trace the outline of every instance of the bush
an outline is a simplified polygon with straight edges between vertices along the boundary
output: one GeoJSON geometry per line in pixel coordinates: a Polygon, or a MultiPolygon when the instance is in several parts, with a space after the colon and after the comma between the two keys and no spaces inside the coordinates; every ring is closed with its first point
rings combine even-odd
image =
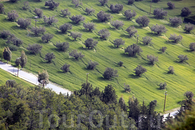
{"type": "Polygon", "coordinates": [[[188,61],[188,59],[187,55],[183,56],[185,55],[179,55],[178,57],[181,63],[186,62],[187,59],[188,61]]]}
{"type": "Polygon", "coordinates": [[[78,15],[74,16],[74,15],[69,19],[71,19],[73,23],[78,24],[82,21],[86,20],[84,19],[86,18],[81,15],[78,15]]]}
{"type": "Polygon", "coordinates": [[[141,38],[143,39],[143,43],[146,45],[147,45],[151,44],[152,38],[148,36],[141,38]]]}
{"type": "Polygon", "coordinates": [[[180,35],[178,36],[175,34],[172,35],[171,34],[169,40],[171,40],[175,43],[177,43],[181,41],[182,40],[182,36],[180,35]]]}
{"type": "Polygon", "coordinates": [[[86,8],[85,11],[87,14],[88,15],[92,15],[95,11],[95,10],[91,8],[90,10],[90,8],[86,8]]]}
{"type": "Polygon", "coordinates": [[[30,9],[29,2],[27,1],[25,1],[23,6],[22,9],[25,10],[26,10],[30,9]]]}
{"type": "Polygon", "coordinates": [[[166,51],[167,47],[163,47],[158,50],[161,51],[163,53],[166,51]]]}
{"type": "Polygon", "coordinates": [[[125,92],[129,93],[131,91],[130,86],[131,85],[124,85],[124,88],[125,92]]]}
{"type": "Polygon", "coordinates": [[[167,11],[165,11],[162,9],[156,8],[158,9],[154,9],[153,14],[154,16],[155,14],[155,18],[162,19],[164,19],[164,16],[167,16],[167,11]]]}
{"type": "Polygon", "coordinates": [[[166,30],[165,26],[156,24],[157,25],[153,25],[151,28],[151,32],[152,31],[158,35],[161,35],[162,33],[166,33],[167,29],[166,30]]]}
{"type": "Polygon", "coordinates": [[[4,30],[1,32],[0,33],[0,38],[6,39],[12,34],[8,31],[4,30]]]}
{"type": "Polygon", "coordinates": [[[110,10],[114,13],[118,13],[123,10],[123,5],[121,4],[117,4],[115,5],[111,4],[110,6],[110,10]]]}
{"type": "Polygon", "coordinates": [[[156,3],[160,1],[161,0],[152,0],[152,2],[156,3]]]}
{"type": "Polygon", "coordinates": [[[55,55],[52,53],[48,53],[46,54],[44,59],[48,61],[48,63],[51,63],[53,58],[54,59],[55,59],[55,55]]]}
{"type": "Polygon", "coordinates": [[[80,0],[72,0],[72,2],[75,6],[76,7],[77,7],[83,4],[80,2],[78,1],[80,0]]]}
{"type": "Polygon", "coordinates": [[[4,12],[4,6],[1,2],[0,4],[0,14],[3,14],[4,12]]]}
{"type": "Polygon", "coordinates": [[[68,64],[64,64],[61,68],[61,70],[65,73],[70,71],[69,67],[71,66],[68,64]]]}
{"type": "Polygon", "coordinates": [[[18,47],[14,45],[9,45],[9,49],[12,51],[17,51],[18,49],[18,47]]]}
{"type": "Polygon", "coordinates": [[[100,11],[97,15],[98,20],[100,20],[102,22],[110,21],[112,17],[111,14],[103,12],[104,11],[100,11]]]}
{"type": "Polygon", "coordinates": [[[76,60],[80,59],[84,57],[84,55],[82,55],[82,54],[77,52],[77,50],[73,50],[73,51],[69,53],[69,56],[71,56],[75,58],[76,60]]]}
{"type": "Polygon", "coordinates": [[[65,10],[61,10],[61,13],[63,17],[66,17],[71,15],[71,12],[68,11],[68,9],[63,9],[65,10]]]}
{"type": "Polygon", "coordinates": [[[51,34],[44,34],[41,38],[43,42],[48,43],[53,37],[53,35],[51,34]]]}
{"type": "Polygon", "coordinates": [[[25,29],[31,24],[31,20],[29,19],[18,18],[20,19],[16,22],[21,26],[19,27],[25,29]]]}
{"type": "Polygon", "coordinates": [[[33,32],[35,36],[38,36],[40,34],[44,34],[45,30],[45,28],[43,27],[38,27],[40,28],[36,27],[32,27],[31,31],[33,32]]]}
{"type": "Polygon", "coordinates": [[[98,34],[100,37],[100,39],[105,39],[105,40],[110,36],[110,32],[106,29],[103,29],[99,31],[98,34]]]}
{"type": "Polygon", "coordinates": [[[138,65],[134,70],[136,75],[139,76],[140,76],[144,73],[148,71],[140,65],[138,65]]]}
{"type": "Polygon", "coordinates": [[[174,18],[169,18],[169,20],[171,24],[171,26],[175,26],[176,27],[182,24],[183,23],[181,18],[179,17],[172,17],[174,18]]]}
{"type": "Polygon", "coordinates": [[[86,39],[84,45],[89,49],[93,49],[98,43],[98,41],[96,41],[92,38],[88,38],[87,41],[86,39]]]}
{"type": "Polygon", "coordinates": [[[16,87],[17,83],[16,84],[15,80],[7,80],[6,82],[6,86],[9,87],[16,87]]]}
{"type": "Polygon", "coordinates": [[[123,66],[123,62],[121,61],[120,61],[117,63],[120,67],[123,66]]]}
{"type": "Polygon", "coordinates": [[[44,22],[49,25],[51,25],[57,22],[59,21],[57,19],[56,20],[54,16],[46,18],[48,17],[44,16],[44,22]]]}
{"type": "Polygon", "coordinates": [[[108,0],[99,0],[99,1],[101,4],[103,6],[108,3],[108,0]]]}
{"type": "Polygon", "coordinates": [[[136,21],[141,27],[145,27],[148,26],[148,25],[150,21],[148,17],[146,16],[141,16],[137,18],[136,21]]]}
{"type": "Polygon", "coordinates": [[[95,26],[94,23],[90,22],[91,23],[87,22],[89,23],[84,23],[83,26],[86,30],[90,31],[95,30],[95,26]]]}
{"type": "Polygon", "coordinates": [[[131,10],[126,10],[124,13],[125,16],[127,20],[130,20],[137,15],[135,11],[131,12],[131,10]]]}
{"type": "Polygon", "coordinates": [[[62,33],[66,33],[67,31],[72,29],[72,24],[66,23],[65,24],[60,26],[59,29],[59,31],[60,29],[62,33]]]}
{"type": "Polygon", "coordinates": [[[36,9],[32,12],[36,12],[34,13],[40,18],[42,18],[43,14],[43,11],[41,9],[35,8],[36,9]]]}
{"type": "Polygon", "coordinates": [[[60,3],[55,2],[52,0],[47,1],[45,2],[45,6],[49,6],[49,9],[53,10],[58,7],[60,3]]]}
{"type": "Polygon", "coordinates": [[[156,64],[154,63],[158,61],[158,57],[152,56],[154,55],[147,55],[147,58],[152,65],[156,64]]]}
{"type": "Polygon", "coordinates": [[[168,73],[173,74],[174,74],[174,70],[173,66],[170,66],[168,69],[168,73]]]}
{"type": "Polygon", "coordinates": [[[8,13],[8,20],[11,21],[16,21],[16,20],[18,17],[18,15],[16,11],[14,10],[12,10],[12,11],[8,13]]]}
{"type": "Polygon", "coordinates": [[[92,70],[93,70],[97,67],[95,66],[100,64],[99,63],[94,61],[93,63],[91,60],[88,62],[87,69],[92,70]]]}
{"type": "Polygon", "coordinates": [[[130,56],[136,56],[136,54],[140,54],[141,51],[142,53],[142,49],[140,48],[141,47],[136,44],[134,44],[129,46],[125,49],[125,53],[127,53],[129,57],[130,56]]]}
{"type": "Polygon", "coordinates": [[[128,0],[128,4],[127,2],[128,5],[132,5],[135,1],[136,0],[128,0]]]}
{"type": "Polygon", "coordinates": [[[186,23],[184,30],[188,33],[189,33],[194,29],[194,25],[189,23],[187,25],[186,23]]]}
{"type": "Polygon", "coordinates": [[[195,43],[190,43],[189,48],[191,51],[195,51],[195,43]]]}
{"type": "Polygon", "coordinates": [[[137,31],[134,26],[130,26],[124,31],[127,31],[130,37],[134,36],[135,34],[136,32],[137,34],[137,31]]]}
{"type": "Polygon", "coordinates": [[[160,89],[165,89],[167,85],[165,81],[164,83],[160,83],[159,87],[160,85],[160,89]]]}
{"type": "Polygon", "coordinates": [[[125,41],[124,42],[121,38],[119,39],[115,39],[113,42],[114,46],[116,46],[117,48],[121,45],[124,45],[125,41]]]}
{"type": "Polygon", "coordinates": [[[75,42],[77,38],[81,38],[82,34],[78,32],[71,32],[70,35],[73,39],[74,37],[75,42]]]}
{"type": "Polygon", "coordinates": [[[68,50],[69,46],[69,43],[67,42],[59,43],[61,42],[57,43],[56,43],[55,47],[56,46],[58,50],[63,51],[64,51],[64,52],[68,50]]]}
{"type": "Polygon", "coordinates": [[[37,54],[41,52],[42,46],[38,44],[31,44],[33,45],[28,45],[27,50],[28,50],[32,53],[36,55],[37,54]]]}
{"type": "Polygon", "coordinates": [[[185,17],[191,14],[191,12],[188,7],[184,7],[181,11],[181,16],[185,17]]]}
{"type": "Polygon", "coordinates": [[[174,3],[170,2],[167,3],[169,9],[174,9],[175,7],[174,3]]]}
{"type": "Polygon", "coordinates": [[[111,25],[115,27],[117,29],[122,28],[124,24],[123,21],[116,20],[116,21],[111,22],[111,25]]]}
{"type": "Polygon", "coordinates": [[[111,79],[115,77],[118,77],[118,73],[117,75],[118,71],[108,67],[108,69],[107,67],[103,75],[104,79],[110,80],[111,79]]]}

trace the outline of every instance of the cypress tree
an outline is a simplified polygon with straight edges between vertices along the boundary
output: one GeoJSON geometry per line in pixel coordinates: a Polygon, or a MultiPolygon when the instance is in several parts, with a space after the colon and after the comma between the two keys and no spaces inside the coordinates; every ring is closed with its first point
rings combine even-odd
{"type": "Polygon", "coordinates": [[[12,53],[9,48],[10,47],[5,48],[7,47],[4,48],[3,56],[6,61],[7,59],[7,64],[9,60],[10,62],[12,57],[12,53]]]}
{"type": "Polygon", "coordinates": [[[27,56],[26,56],[24,51],[22,51],[21,54],[20,60],[21,60],[20,64],[22,68],[24,68],[27,62],[27,56]]]}

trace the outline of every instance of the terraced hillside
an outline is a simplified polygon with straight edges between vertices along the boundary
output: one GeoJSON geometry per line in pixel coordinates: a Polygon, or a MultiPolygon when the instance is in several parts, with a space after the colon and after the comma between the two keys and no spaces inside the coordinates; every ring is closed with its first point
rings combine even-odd
{"type": "MultiPolygon", "coordinates": [[[[149,10],[150,3],[146,4],[149,0],[141,2],[135,2],[134,5],[127,5],[127,0],[110,0],[106,6],[101,6],[97,0],[82,0],[83,5],[77,8],[76,9],[70,0],[55,0],[60,3],[59,7],[53,11],[44,6],[45,4],[45,0],[41,2],[34,2],[33,0],[29,0],[30,10],[22,10],[24,0],[21,0],[16,3],[12,3],[8,1],[3,1],[5,8],[5,13],[16,10],[20,18],[31,18],[31,24],[29,28],[25,29],[20,29],[16,22],[11,22],[7,20],[7,14],[0,14],[0,30],[9,30],[13,34],[24,42],[18,51],[13,51],[11,63],[14,64],[16,58],[20,56],[21,50],[25,50],[28,57],[28,62],[25,68],[27,70],[36,73],[44,69],[48,71],[51,81],[61,85],[65,88],[73,91],[81,88],[81,84],[85,82],[86,78],[86,73],[89,73],[89,82],[93,84],[94,87],[98,87],[102,90],[106,85],[111,84],[114,86],[118,97],[123,96],[126,102],[133,95],[141,101],[143,100],[147,103],[152,100],[157,100],[157,111],[163,111],[164,94],[165,90],[159,90],[159,84],[162,82],[166,82],[168,92],[166,110],[178,107],[180,102],[183,98],[183,93],[187,91],[191,91],[195,92],[195,53],[190,51],[189,50],[189,44],[195,41],[194,31],[190,34],[186,34],[183,29],[184,25],[173,28],[167,20],[168,18],[179,14],[171,13],[176,11],[174,10],[169,10],[168,15],[165,20],[161,20],[155,19],[153,15],[149,15],[146,10],[149,10]],[[36,37],[31,33],[30,29],[35,26],[35,13],[32,11],[36,8],[39,8],[43,10],[43,15],[48,16],[46,17],[53,16],[59,20],[56,24],[49,26],[45,24],[43,19],[38,19],[36,26],[45,26],[46,32],[54,35],[53,39],[48,43],[43,43],[41,40],[41,36],[36,37]],[[78,25],[73,24],[70,18],[65,18],[61,16],[61,9],[67,9],[71,12],[71,16],[82,14],[85,18],[84,23],[93,22],[96,28],[93,32],[87,32],[84,28],[82,23],[78,25]],[[101,10],[112,15],[112,21],[119,20],[124,21],[123,29],[117,30],[111,26],[110,22],[99,22],[96,15],[101,10]],[[82,38],[75,41],[69,36],[70,31],[66,34],[62,34],[58,28],[65,23],[69,23],[72,24],[72,31],[74,31],[82,33],[82,38]],[[138,44],[142,49],[143,51],[140,56],[132,57],[127,56],[124,52],[125,48],[132,44],[138,44]],[[118,70],[119,77],[110,80],[103,79],[103,74],[107,66],[118,70]],[[150,28],[157,23],[165,26],[168,31],[164,35],[158,36],[152,33],[150,28]],[[40,55],[33,55],[28,52],[27,45],[37,43],[43,46],[40,55]],[[147,15],[150,19],[149,26],[141,28],[135,21],[137,17],[147,15]],[[87,38],[92,38],[99,41],[95,49],[89,50],[83,44],[87,38]],[[54,45],[59,42],[69,42],[70,48],[65,52],[58,51],[54,45]],[[109,5],[117,3],[123,4],[123,10],[118,14],[110,12],[109,5]],[[76,49],[84,54],[84,58],[78,61],[69,56],[69,52],[76,49]],[[108,40],[101,40],[98,35],[98,31],[107,28],[111,34],[108,40]],[[141,65],[147,69],[147,72],[140,77],[136,77],[134,74],[134,70],[138,65],[141,65]],[[123,15],[124,11],[129,9],[133,10],[138,14],[131,21],[126,19],[123,15]],[[183,39],[180,43],[176,44],[169,42],[168,38],[174,33],[178,35],[182,35],[183,39]],[[128,26],[133,26],[137,29],[138,33],[133,37],[130,38],[125,30],[128,26]],[[148,64],[147,55],[151,54],[157,56],[159,61],[154,66],[148,64]],[[44,59],[46,53],[51,52],[55,53],[55,58],[52,63],[47,63],[44,59]],[[126,44],[118,48],[115,48],[112,43],[116,38],[122,38],[126,44]],[[95,61],[99,63],[95,70],[87,70],[86,67],[90,60],[95,61]],[[141,39],[146,36],[151,36],[153,44],[148,46],[144,46],[141,39]],[[189,60],[185,63],[178,63],[178,56],[180,54],[188,56],[189,60]],[[64,73],[59,69],[66,63],[70,64],[70,73],[64,73]],[[86,7],[95,9],[94,15],[88,16],[84,11],[86,7]],[[131,93],[126,93],[124,90],[124,83],[130,85],[131,89],[131,93]],[[173,66],[175,70],[175,74],[167,74],[168,68],[169,66],[173,66]],[[164,54],[160,53],[159,49],[164,46],[168,47],[164,54]],[[120,67],[116,64],[120,61],[124,61],[124,67],[120,67]],[[137,43],[137,34],[139,35],[137,43]]],[[[165,2],[152,4],[152,13],[155,6],[163,8],[167,6],[165,2]]],[[[4,48],[6,45],[6,40],[0,39],[0,48],[4,48]]],[[[176,6],[177,12],[183,8],[179,1],[172,1],[181,6],[176,6]]],[[[195,6],[195,3],[190,0],[182,0],[186,3],[190,2],[190,6],[195,6]]],[[[194,10],[192,10],[192,15],[195,14],[194,10]]]]}

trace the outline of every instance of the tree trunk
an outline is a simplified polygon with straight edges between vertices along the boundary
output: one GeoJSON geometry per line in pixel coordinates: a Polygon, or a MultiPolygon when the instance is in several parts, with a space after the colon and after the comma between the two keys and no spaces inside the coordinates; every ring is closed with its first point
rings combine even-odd
{"type": "Polygon", "coordinates": [[[18,64],[18,69],[17,76],[19,76],[19,66],[18,64]]]}

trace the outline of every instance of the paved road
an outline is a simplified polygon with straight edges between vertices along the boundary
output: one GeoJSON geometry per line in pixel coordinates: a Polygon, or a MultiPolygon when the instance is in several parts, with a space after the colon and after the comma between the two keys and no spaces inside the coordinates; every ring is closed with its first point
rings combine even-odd
{"type": "MultiPolygon", "coordinates": [[[[38,77],[30,73],[26,72],[22,70],[20,70],[19,73],[19,77],[33,84],[37,85],[39,84],[37,78],[38,77]]],[[[47,88],[51,89],[57,93],[59,94],[60,92],[64,94],[71,94],[71,91],[70,91],[59,86],[53,83],[49,82],[50,83],[46,85],[45,88],[47,88]]],[[[17,73],[18,68],[17,70],[17,68],[12,66],[9,64],[4,63],[0,61],[0,68],[10,73],[16,75],[17,73]]]]}

